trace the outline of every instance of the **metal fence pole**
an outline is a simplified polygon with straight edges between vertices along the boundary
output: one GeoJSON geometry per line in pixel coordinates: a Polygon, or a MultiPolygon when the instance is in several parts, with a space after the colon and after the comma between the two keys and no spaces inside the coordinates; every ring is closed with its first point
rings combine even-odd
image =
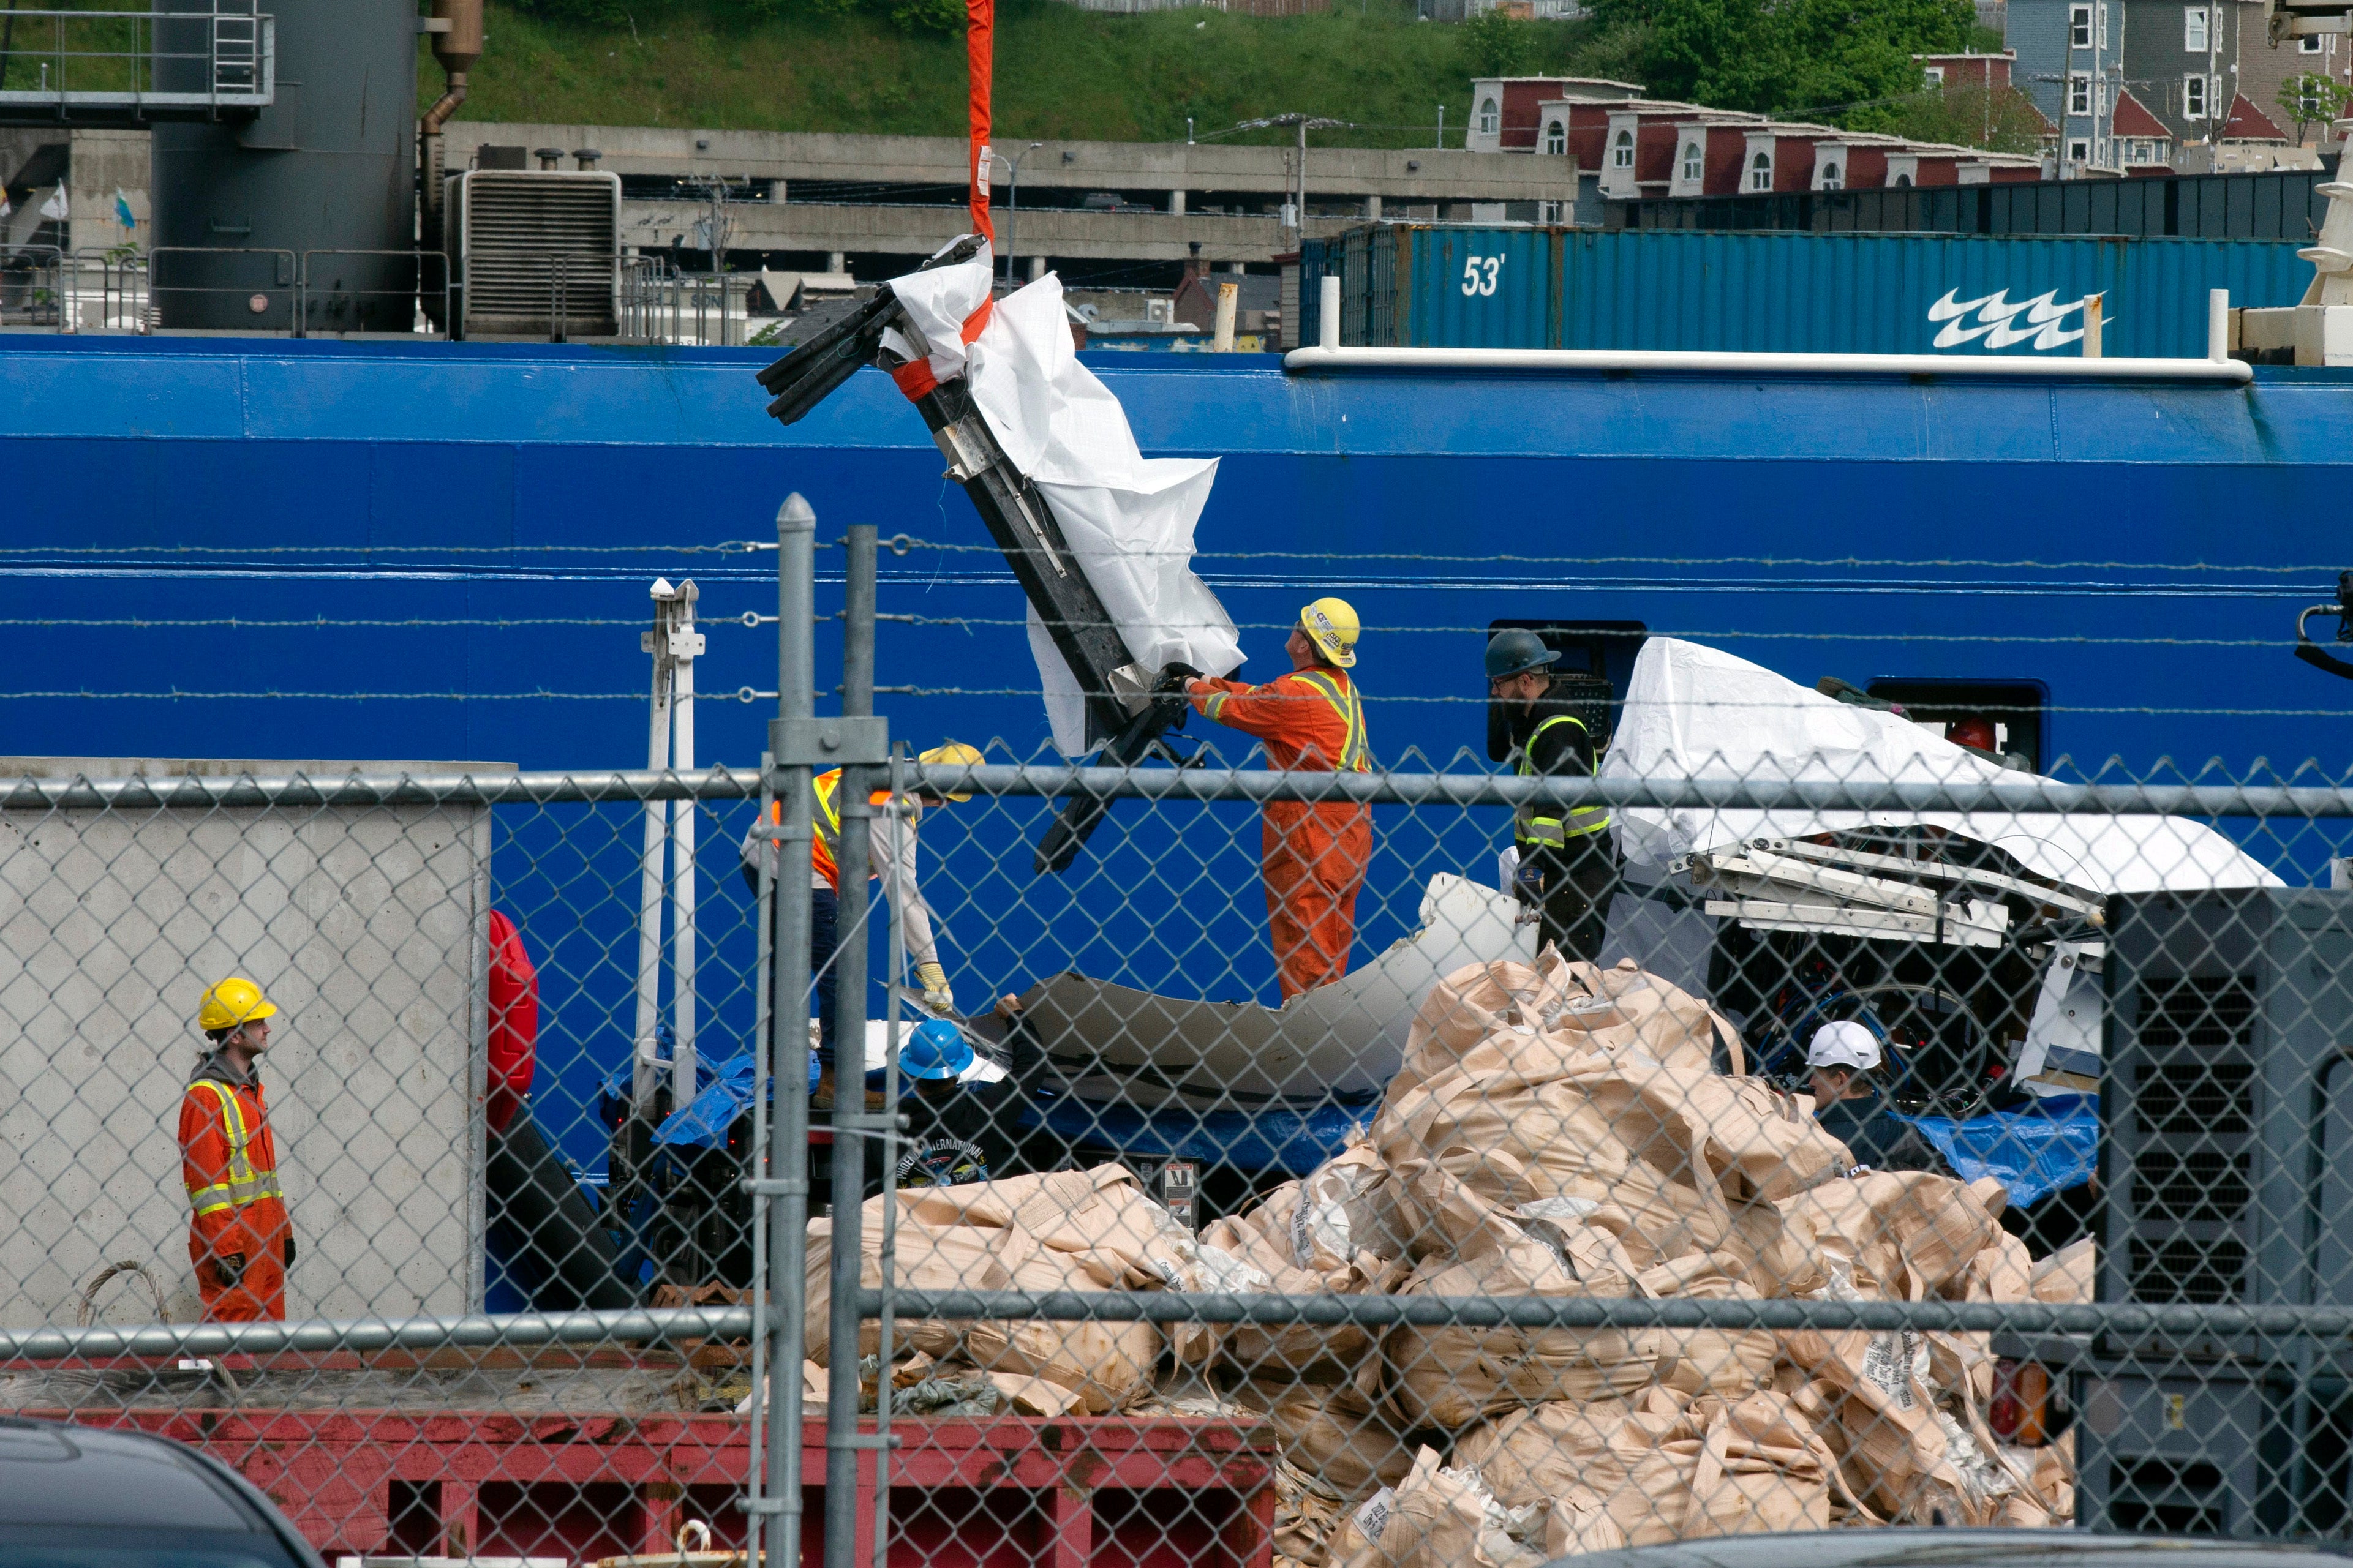
{"type": "Polygon", "coordinates": [[[771,1309],[768,1365],[775,1395],[767,1434],[766,1500],[776,1520],[777,1555],[800,1553],[802,1428],[801,1373],[806,1338],[804,1284],[807,1217],[808,1103],[806,1089],[809,1022],[811,768],[795,758],[786,732],[794,721],[813,718],[813,593],[815,515],[798,492],[787,496],[778,514],[778,714],[769,749],[781,761],[771,787],[781,807],[776,862],[770,1083],[776,1095],[765,1182],[759,1190],[766,1201],[771,1309]]]}
{"type": "MultiPolygon", "coordinates": [[[[871,766],[846,765],[835,797],[842,824],[836,849],[839,874],[838,946],[834,960],[837,1002],[829,1342],[836,1349],[829,1362],[825,1552],[827,1568],[855,1568],[858,1520],[859,1405],[860,1283],[866,1133],[873,1125],[863,1114],[867,1001],[871,795],[878,775],[871,766]]],[[[877,526],[853,523],[848,531],[844,619],[842,709],[844,719],[870,718],[873,710],[873,647],[877,558],[877,526]]]]}

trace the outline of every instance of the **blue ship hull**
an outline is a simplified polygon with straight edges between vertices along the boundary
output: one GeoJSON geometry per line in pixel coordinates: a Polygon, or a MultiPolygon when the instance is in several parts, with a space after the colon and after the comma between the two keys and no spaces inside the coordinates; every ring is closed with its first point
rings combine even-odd
{"type": "MultiPolygon", "coordinates": [[[[2047,687],[2045,768],[2123,774],[2343,764],[2353,689],[2289,657],[2295,610],[2333,595],[2353,480],[2353,374],[2259,370],[2252,386],[1416,374],[1286,374],[1276,356],[1103,356],[1091,362],[1122,399],[1146,453],[1225,458],[1198,538],[1201,570],[1243,629],[1247,676],[1271,676],[1300,602],[1323,592],[1352,599],[1370,628],[1360,666],[1378,759],[1400,769],[1485,763],[1482,641],[1499,617],[1616,621],[1714,643],[1796,678],[2026,679],[2047,687]]],[[[574,770],[643,764],[647,664],[635,635],[654,575],[696,578],[712,644],[697,672],[703,694],[774,688],[773,635],[714,623],[775,607],[774,556],[713,547],[767,539],[786,492],[808,497],[827,538],[856,521],[915,542],[883,563],[882,612],[878,681],[894,736],[997,743],[1026,758],[1047,743],[1018,590],[909,405],[882,374],[865,371],[799,426],[776,426],[753,375],[766,352],[45,338],[0,345],[0,438],[10,475],[8,751],[82,755],[480,760],[574,770]]],[[[1027,860],[1045,807],[977,805],[926,838],[930,886],[963,984],[1007,988],[1061,967],[1188,995],[1272,997],[1248,811],[1222,805],[1191,816],[1122,805],[1071,878],[1032,884],[1027,860]]],[[[635,825],[575,812],[509,826],[493,879],[543,963],[599,1001],[552,1025],[539,1095],[583,1107],[626,1050],[635,825]]],[[[1489,876],[1504,820],[1422,822],[1386,811],[1358,954],[1409,930],[1431,870],[1489,876]]],[[[714,974],[750,965],[724,814],[706,869],[714,974]]],[[[755,765],[772,703],[703,701],[700,760],[755,765]]],[[[749,984],[709,985],[705,1053],[723,1056],[749,1026],[749,984]]],[[[542,1113],[576,1160],[601,1158],[601,1130],[542,1113]]],[[[820,554],[819,610],[839,607],[839,555],[820,554]]],[[[823,687],[837,656],[820,627],[823,687]]]]}

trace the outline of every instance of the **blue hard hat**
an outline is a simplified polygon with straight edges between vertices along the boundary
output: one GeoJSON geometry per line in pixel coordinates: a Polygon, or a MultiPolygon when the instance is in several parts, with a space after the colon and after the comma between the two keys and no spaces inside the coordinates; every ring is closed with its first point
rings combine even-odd
{"type": "Polygon", "coordinates": [[[958,1079],[975,1062],[974,1051],[953,1023],[933,1018],[919,1024],[901,1046],[900,1061],[902,1071],[917,1079],[945,1080],[958,1079]]]}
{"type": "Polygon", "coordinates": [[[1535,670],[1547,668],[1559,660],[1559,653],[1548,647],[1535,632],[1523,628],[1508,628],[1494,635],[1486,649],[1484,658],[1485,672],[1490,680],[1503,679],[1535,670]]]}

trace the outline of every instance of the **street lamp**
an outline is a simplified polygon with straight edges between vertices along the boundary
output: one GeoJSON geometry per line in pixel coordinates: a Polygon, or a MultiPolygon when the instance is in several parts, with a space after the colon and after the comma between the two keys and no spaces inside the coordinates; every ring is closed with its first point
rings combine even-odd
{"type": "Polygon", "coordinates": [[[1007,279],[1008,283],[1016,282],[1013,247],[1018,208],[1018,182],[1020,164],[1029,153],[1040,149],[1042,142],[1032,142],[1009,162],[1011,169],[1007,216],[1007,279]]]}
{"type": "Polygon", "coordinates": [[[1342,120],[1318,117],[1294,111],[1240,122],[1233,128],[1237,131],[1295,126],[1297,130],[1297,175],[1296,202],[1293,207],[1294,233],[1303,239],[1304,225],[1306,134],[1310,129],[1354,128],[1353,123],[1342,120]]]}

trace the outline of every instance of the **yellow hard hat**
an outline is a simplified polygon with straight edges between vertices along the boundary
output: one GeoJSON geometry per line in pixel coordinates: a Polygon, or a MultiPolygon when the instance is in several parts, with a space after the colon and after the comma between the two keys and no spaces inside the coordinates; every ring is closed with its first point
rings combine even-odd
{"type": "Polygon", "coordinates": [[[1356,612],[1343,599],[1326,596],[1304,605],[1300,614],[1300,629],[1337,668],[1351,668],[1356,661],[1355,647],[1362,630],[1356,612]]]}
{"type": "Polygon", "coordinates": [[[208,988],[202,995],[198,1016],[199,1027],[206,1033],[233,1028],[244,1024],[275,1016],[279,1009],[267,999],[259,984],[248,979],[231,976],[208,988]]]}
{"type": "MultiPolygon", "coordinates": [[[[985,759],[979,750],[968,744],[950,741],[921,753],[918,760],[925,765],[969,766],[981,764],[985,759]]],[[[952,802],[965,802],[971,798],[971,792],[947,794],[944,798],[952,802]]]]}

